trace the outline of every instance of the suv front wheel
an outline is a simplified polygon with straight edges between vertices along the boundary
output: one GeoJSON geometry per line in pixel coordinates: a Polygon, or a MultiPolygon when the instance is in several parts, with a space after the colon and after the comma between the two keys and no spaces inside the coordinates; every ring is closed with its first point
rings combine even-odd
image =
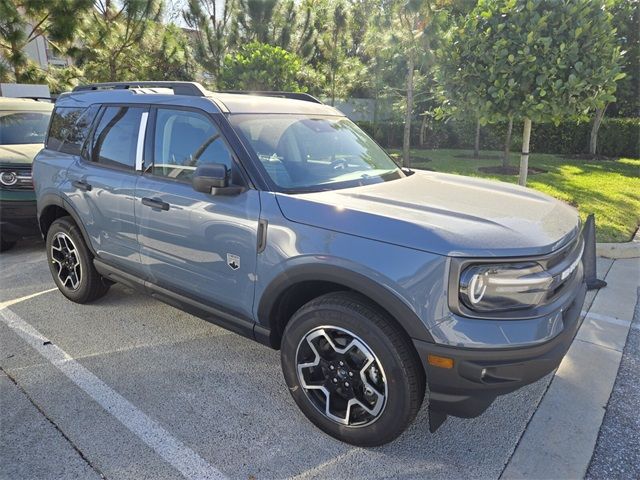
{"type": "Polygon", "coordinates": [[[47,258],[52,276],[61,293],[71,300],[77,303],[88,303],[101,297],[108,291],[109,286],[94,268],[92,255],[85,243],[81,233],[76,225],[70,217],[65,217],[55,220],[47,232],[46,243],[47,258]]]}
{"type": "Polygon", "coordinates": [[[377,446],[390,442],[402,433],[415,418],[425,395],[425,377],[417,356],[408,336],[387,314],[363,296],[349,292],[336,292],[322,296],[308,303],[295,313],[287,325],[283,336],[281,358],[285,380],[295,401],[304,414],[318,427],[333,437],[358,446],[377,446]]]}

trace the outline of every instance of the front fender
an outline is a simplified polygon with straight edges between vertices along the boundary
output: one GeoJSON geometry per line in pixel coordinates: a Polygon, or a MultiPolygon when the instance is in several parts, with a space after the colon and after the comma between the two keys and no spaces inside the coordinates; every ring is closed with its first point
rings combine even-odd
{"type": "Polygon", "coordinates": [[[391,288],[389,279],[384,279],[380,273],[371,272],[371,275],[364,275],[339,263],[347,263],[343,259],[335,258],[330,261],[324,256],[321,263],[312,257],[301,257],[292,261],[295,265],[290,265],[273,279],[263,291],[258,306],[257,315],[260,323],[267,322],[281,294],[291,287],[299,283],[309,281],[323,281],[338,284],[366,296],[386,310],[403,328],[411,338],[418,339],[429,342],[434,340],[413,307],[395,291],[391,288]]]}

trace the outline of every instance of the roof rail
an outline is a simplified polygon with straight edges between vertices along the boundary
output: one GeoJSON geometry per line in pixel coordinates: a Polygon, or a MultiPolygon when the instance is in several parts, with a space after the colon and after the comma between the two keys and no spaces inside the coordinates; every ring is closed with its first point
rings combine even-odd
{"type": "Polygon", "coordinates": [[[55,99],[53,96],[46,97],[44,96],[20,96],[14,98],[26,99],[30,99],[36,101],[47,100],[51,102],[52,104],[55,99]]]}
{"type": "Polygon", "coordinates": [[[222,90],[217,93],[225,93],[238,94],[253,95],[271,97],[275,97],[292,99],[311,102],[313,103],[322,104],[320,100],[310,94],[298,92],[267,91],[248,91],[226,90],[222,90]]]}
{"type": "Polygon", "coordinates": [[[169,88],[173,90],[175,95],[179,95],[198,96],[202,97],[207,95],[208,91],[200,84],[196,82],[176,81],[130,81],[128,82],[117,82],[97,83],[78,86],[73,89],[74,92],[83,91],[107,90],[111,89],[116,90],[121,89],[144,88],[169,88]]]}

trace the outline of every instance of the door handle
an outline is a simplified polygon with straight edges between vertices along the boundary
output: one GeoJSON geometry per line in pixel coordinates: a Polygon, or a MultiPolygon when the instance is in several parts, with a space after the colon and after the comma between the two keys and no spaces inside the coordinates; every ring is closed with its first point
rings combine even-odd
{"type": "Polygon", "coordinates": [[[162,200],[155,198],[142,198],[142,204],[146,206],[148,206],[154,209],[158,209],[166,211],[168,211],[170,207],[169,203],[163,202],[162,200]]]}
{"type": "Polygon", "coordinates": [[[83,181],[72,181],[72,184],[74,187],[84,191],[91,191],[92,189],[92,185],[83,181]]]}

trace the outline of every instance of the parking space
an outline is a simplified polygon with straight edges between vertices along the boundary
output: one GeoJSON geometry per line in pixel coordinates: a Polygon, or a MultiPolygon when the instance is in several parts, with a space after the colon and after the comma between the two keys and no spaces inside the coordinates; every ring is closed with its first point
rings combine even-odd
{"type": "MultiPolygon", "coordinates": [[[[354,448],[330,438],[312,426],[298,410],[287,391],[280,371],[279,353],[118,285],[98,302],[84,306],[70,303],[53,287],[41,242],[33,241],[2,255],[0,329],[2,343],[0,366],[10,379],[3,379],[3,410],[16,409],[5,390],[19,387],[38,413],[57,433],[57,442],[67,442],[66,450],[50,448],[50,456],[78,455],[78,465],[110,478],[228,477],[233,478],[421,478],[499,477],[546,388],[550,377],[498,400],[483,416],[472,420],[450,419],[436,434],[429,434],[426,409],[422,410],[413,426],[393,444],[373,449],[354,448]]],[[[0,476],[9,475],[15,462],[24,462],[15,449],[3,449],[8,458],[3,459],[0,476]]],[[[53,473],[41,468],[41,477],[74,478],[75,472],[53,473]]]]}

